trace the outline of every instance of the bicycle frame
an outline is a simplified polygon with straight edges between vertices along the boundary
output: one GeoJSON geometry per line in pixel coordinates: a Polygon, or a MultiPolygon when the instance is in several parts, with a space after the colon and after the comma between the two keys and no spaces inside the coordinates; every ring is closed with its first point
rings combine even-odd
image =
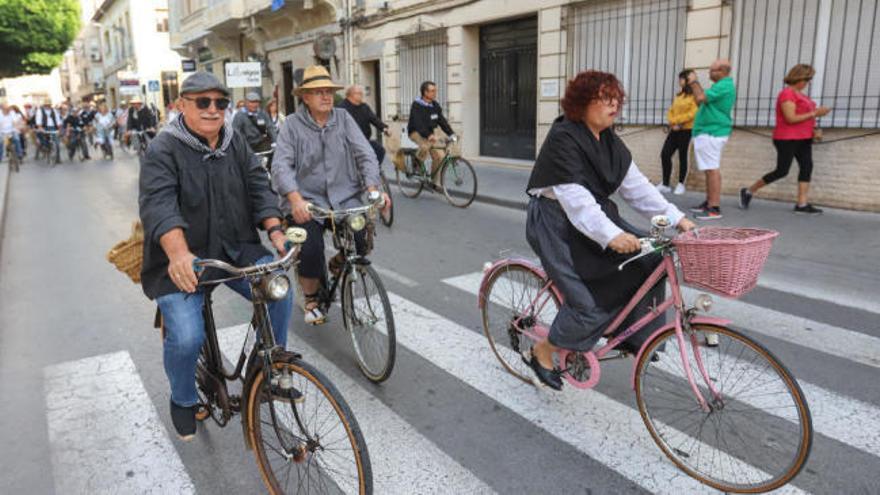
{"type": "MultiPolygon", "coordinates": [[[[615,347],[670,309],[674,307],[674,321],[663,326],[652,333],[642,346],[636,356],[631,375],[631,385],[635,389],[635,378],[639,361],[646,348],[663,333],[674,328],[679,345],[680,356],[689,384],[697,402],[704,411],[710,411],[710,406],[699,389],[692,368],[685,352],[684,331],[694,324],[725,326],[729,324],[729,320],[698,315],[685,310],[671,248],[664,248],[662,262],[641,286],[625,307],[615,317],[603,333],[606,337],[614,333],[649,291],[666,277],[671,288],[672,295],[615,337],[609,339],[605,345],[595,351],[580,352],[590,366],[590,378],[585,382],[570,380],[576,388],[592,388],[598,383],[601,376],[601,367],[599,361],[616,357],[606,357],[615,347]]],[[[550,291],[562,303],[565,299],[552,282],[548,280],[525,310],[527,314],[539,313],[550,300],[550,291]]],[[[520,323],[525,314],[518,317],[513,323],[519,332],[536,342],[544,340],[549,336],[549,328],[537,324],[531,330],[521,329],[520,323]]],[[[695,337],[691,337],[695,358],[700,375],[716,400],[721,398],[703,364],[702,357],[696,347],[695,337]]],[[[492,265],[487,271],[480,288],[480,294],[485,294],[486,284],[494,272],[509,264],[512,260],[501,260],[492,265]]],[[[511,262],[523,265],[546,280],[546,274],[541,268],[526,260],[520,259],[511,262]]],[[[561,349],[557,352],[561,363],[565,363],[569,354],[578,352],[561,349]]],[[[489,302],[482,298],[479,302],[481,308],[489,302]]]]}

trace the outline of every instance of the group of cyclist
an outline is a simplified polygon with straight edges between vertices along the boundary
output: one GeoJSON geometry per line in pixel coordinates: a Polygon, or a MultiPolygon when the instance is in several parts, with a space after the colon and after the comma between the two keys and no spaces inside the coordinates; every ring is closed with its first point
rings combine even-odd
{"type": "MultiPolygon", "coordinates": [[[[0,133],[5,141],[9,137],[20,160],[26,155],[29,139],[35,144],[35,157],[44,156],[54,158],[55,162],[61,162],[62,148],[66,148],[68,160],[72,161],[78,151],[83,161],[91,159],[89,147],[101,148],[111,159],[114,140],[126,140],[132,132],[142,131],[154,137],[159,117],[154,110],[144,105],[137,96],[128,102],[115,109],[110,109],[106,102],[93,103],[88,101],[80,106],[72,106],[65,103],[54,105],[47,100],[37,107],[27,102],[21,109],[14,105],[3,105],[0,117],[0,133]]],[[[0,151],[0,160],[4,152],[0,151]]]]}
{"type": "MultiPolygon", "coordinates": [[[[372,125],[384,133],[387,129],[363,100],[363,89],[357,85],[348,89],[345,99],[336,105],[335,94],[344,87],[334,82],[325,66],[306,67],[303,78],[293,94],[300,100],[299,109],[282,120],[260,109],[260,93],[248,92],[245,106],[227,115],[232,103],[229,90],[210,72],[195,72],[182,83],[176,109],[180,112],[151,143],[141,163],[139,207],[145,235],[142,283],[145,294],[159,305],[165,330],[164,365],[171,387],[170,412],[176,431],[183,440],[194,436],[199,399],[195,383],[196,363],[204,340],[203,297],[193,265],[195,258],[221,259],[239,267],[268,262],[272,255],[260,242],[258,229],[265,230],[274,249],[282,255],[286,253],[283,225],[302,227],[309,235],[301,247],[298,271],[304,299],[304,322],[318,325],[325,320],[316,298],[325,263],[323,233],[326,223],[313,219],[308,205],[335,210],[359,206],[366,200],[390,208],[391,199],[382,190],[380,163],[385,149],[369,140],[372,125]],[[274,150],[270,177],[254,152],[274,150]]],[[[293,305],[291,293],[268,306],[277,345],[285,346],[293,305]]],[[[246,284],[228,283],[231,288],[248,299],[252,296],[246,284]]],[[[359,255],[366,250],[362,232],[356,240],[359,255]]]]}

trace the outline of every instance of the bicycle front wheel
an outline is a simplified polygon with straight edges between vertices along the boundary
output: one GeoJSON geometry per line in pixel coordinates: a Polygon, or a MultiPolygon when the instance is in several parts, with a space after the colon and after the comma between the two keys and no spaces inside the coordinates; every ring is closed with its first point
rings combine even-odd
{"type": "Polygon", "coordinates": [[[809,455],[813,434],[810,412],[802,391],[791,373],[764,347],[742,334],[729,328],[695,324],[680,341],[674,329],[666,331],[650,342],[636,365],[636,398],[640,413],[651,435],[660,448],[680,469],[701,482],[722,491],[738,493],[761,493],[775,489],[791,481],[802,469],[809,455]],[[699,405],[687,377],[685,358],[689,365],[699,392],[708,402],[708,412],[699,405]],[[706,345],[708,335],[718,336],[718,345],[706,345]]]}
{"type": "Polygon", "coordinates": [[[399,189],[403,195],[409,198],[416,198],[420,193],[424,186],[424,178],[421,169],[422,165],[414,155],[407,152],[404,156],[404,164],[405,172],[395,168],[396,177],[396,181],[399,189]]]}
{"type": "Polygon", "coordinates": [[[380,278],[371,266],[364,264],[355,264],[351,270],[347,272],[342,283],[342,311],[345,328],[349,332],[360,369],[369,380],[379,383],[388,379],[394,367],[396,356],[396,338],[393,314],[388,296],[380,278]]]}
{"type": "Polygon", "coordinates": [[[448,160],[444,163],[441,172],[441,186],[444,194],[448,202],[454,206],[461,208],[467,208],[474,200],[477,193],[477,178],[473,166],[465,159],[459,157],[448,160]]]}
{"type": "Polygon", "coordinates": [[[274,495],[301,493],[331,493],[368,495],[372,493],[372,474],[367,446],[355,417],[341,395],[327,378],[307,363],[292,357],[273,364],[272,380],[289,376],[293,388],[302,394],[302,401],[293,401],[272,391],[273,386],[266,382],[266,372],[257,372],[251,382],[248,403],[248,433],[263,480],[269,492],[274,495]]]}
{"type": "Polygon", "coordinates": [[[484,333],[495,355],[509,373],[528,383],[533,383],[534,374],[525,360],[531,356],[531,348],[535,342],[524,331],[532,332],[538,326],[548,329],[554,320],[561,304],[553,291],[544,290],[549,282],[533,270],[520,264],[509,264],[496,270],[485,284],[485,290],[479,295],[483,303],[482,316],[484,333]]]}
{"type": "Polygon", "coordinates": [[[394,202],[392,198],[392,194],[390,186],[388,183],[387,179],[383,173],[381,177],[383,190],[388,196],[389,200],[391,200],[391,206],[387,208],[387,212],[383,209],[380,213],[380,217],[383,224],[387,227],[391,227],[394,219],[394,202]]]}

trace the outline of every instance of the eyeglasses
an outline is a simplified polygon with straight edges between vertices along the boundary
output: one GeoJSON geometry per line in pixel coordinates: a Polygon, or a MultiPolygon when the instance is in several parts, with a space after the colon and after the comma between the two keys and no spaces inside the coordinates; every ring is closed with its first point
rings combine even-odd
{"type": "Polygon", "coordinates": [[[225,97],[221,98],[213,99],[209,97],[200,97],[194,98],[182,96],[183,99],[195,102],[197,108],[201,110],[206,110],[210,107],[212,102],[217,110],[225,110],[231,104],[231,100],[225,97]]]}
{"type": "Polygon", "coordinates": [[[332,89],[309,89],[308,92],[315,95],[323,97],[332,97],[335,93],[336,91],[332,89]]]}

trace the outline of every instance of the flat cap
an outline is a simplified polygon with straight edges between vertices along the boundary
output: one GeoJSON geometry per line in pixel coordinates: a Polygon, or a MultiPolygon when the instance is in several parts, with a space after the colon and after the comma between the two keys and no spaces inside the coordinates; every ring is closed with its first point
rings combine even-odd
{"type": "Polygon", "coordinates": [[[246,100],[249,101],[261,101],[261,97],[259,93],[255,91],[251,91],[246,94],[246,100]]]}
{"type": "Polygon", "coordinates": [[[229,95],[229,91],[219,80],[214,74],[204,71],[199,71],[194,73],[184,80],[181,86],[180,94],[197,93],[213,90],[217,90],[227,96],[229,95]]]}

